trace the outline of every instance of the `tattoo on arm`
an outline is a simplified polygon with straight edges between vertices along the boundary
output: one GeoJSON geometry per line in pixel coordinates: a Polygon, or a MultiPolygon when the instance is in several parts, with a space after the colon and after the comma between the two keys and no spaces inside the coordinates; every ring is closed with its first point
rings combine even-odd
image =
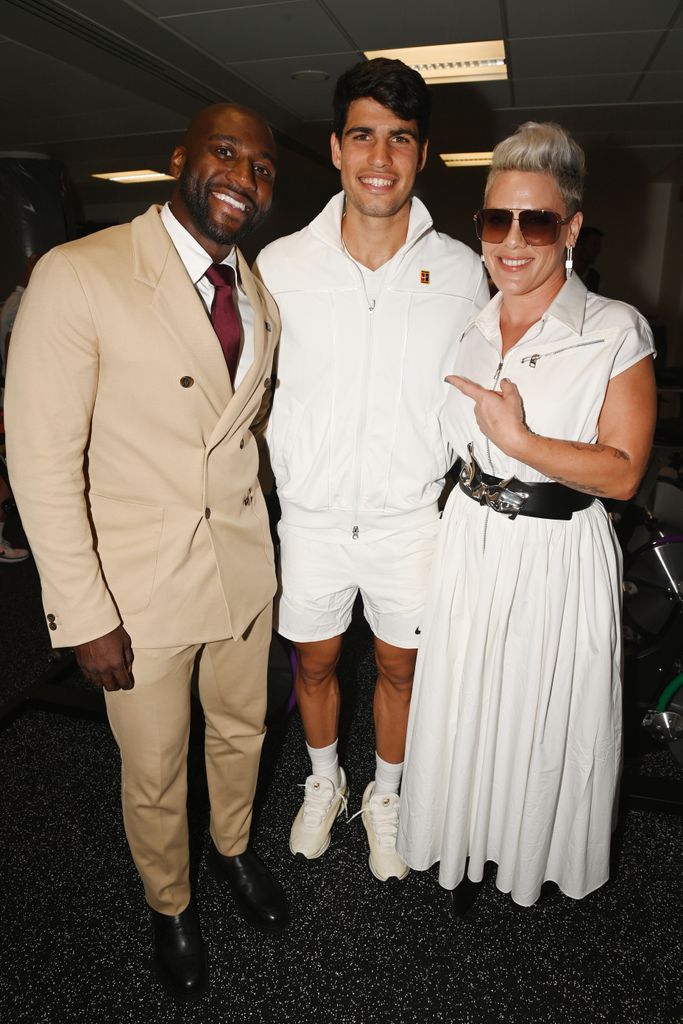
{"type": "Polygon", "coordinates": [[[600,497],[608,497],[607,492],[597,487],[578,483],[558,476],[554,476],[553,479],[557,482],[580,492],[594,495],[600,497]]]}
{"type": "Polygon", "coordinates": [[[571,441],[570,444],[573,449],[582,452],[605,453],[605,452],[612,451],[614,457],[630,462],[630,456],[622,450],[606,445],[598,443],[594,444],[587,444],[587,443],[571,441]]]}

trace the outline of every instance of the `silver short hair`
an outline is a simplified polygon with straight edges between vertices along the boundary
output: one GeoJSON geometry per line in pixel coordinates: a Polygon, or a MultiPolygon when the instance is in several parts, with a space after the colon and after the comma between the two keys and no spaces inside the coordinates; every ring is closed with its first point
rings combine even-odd
{"type": "Polygon", "coordinates": [[[504,171],[534,172],[548,174],[555,180],[569,216],[573,216],[581,207],[586,167],[584,151],[569,133],[558,124],[551,122],[539,123],[530,121],[521,125],[514,134],[503,140],[494,148],[491,167],[487,178],[485,192],[486,197],[497,175],[504,171]]]}

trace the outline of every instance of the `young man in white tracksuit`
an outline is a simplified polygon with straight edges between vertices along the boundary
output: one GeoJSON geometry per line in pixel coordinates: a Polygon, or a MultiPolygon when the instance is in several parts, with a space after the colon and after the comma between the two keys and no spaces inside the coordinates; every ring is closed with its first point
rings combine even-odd
{"type": "Polygon", "coordinates": [[[353,66],[336,84],[331,151],[344,188],[306,229],[266,246],[257,261],[257,271],[278,303],[282,320],[278,383],[269,430],[270,454],[282,510],[280,525],[282,590],[278,629],[295,644],[298,660],[296,691],[312,767],[290,835],[290,850],[307,858],[319,857],[329,846],[331,826],[347,801],[347,782],[337,754],[339,691],[335,668],[358,590],[373,634],[378,674],[374,698],[377,773],[362,795],[362,816],[369,838],[371,871],[378,879],[403,878],[409,870],[395,850],[400,785],[408,711],[425,591],[439,523],[437,501],[453,456],[440,435],[439,413],[449,385],[443,383],[464,325],[489,299],[480,261],[468,247],[435,231],[425,206],[411,195],[416,176],[425,163],[431,95],[421,76],[400,62],[380,58],[353,66]]]}

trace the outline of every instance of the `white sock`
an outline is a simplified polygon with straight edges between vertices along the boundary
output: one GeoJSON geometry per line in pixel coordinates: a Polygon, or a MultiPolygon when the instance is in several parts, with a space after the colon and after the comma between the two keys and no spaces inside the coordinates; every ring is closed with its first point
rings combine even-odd
{"type": "Polygon", "coordinates": [[[400,785],[403,768],[403,762],[397,763],[391,763],[384,761],[376,752],[376,762],[375,785],[373,795],[380,794],[398,794],[400,785]]]}
{"type": "Polygon", "coordinates": [[[312,774],[321,776],[330,779],[337,789],[341,784],[341,776],[337,751],[338,740],[336,740],[331,744],[322,748],[315,748],[306,743],[306,747],[311,761],[312,769],[312,774]]]}

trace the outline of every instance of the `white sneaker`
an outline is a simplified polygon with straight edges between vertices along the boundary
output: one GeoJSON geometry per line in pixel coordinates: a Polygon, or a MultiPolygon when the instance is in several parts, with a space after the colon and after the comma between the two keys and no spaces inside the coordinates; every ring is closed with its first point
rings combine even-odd
{"type": "Polygon", "coordinates": [[[344,770],[340,768],[340,787],[335,789],[333,782],[326,777],[315,775],[308,776],[305,785],[304,801],[295,818],[290,833],[289,847],[293,854],[300,854],[309,859],[320,857],[330,845],[330,833],[335,820],[347,807],[348,786],[344,770]]]}
{"type": "Polygon", "coordinates": [[[397,794],[373,794],[375,783],[373,780],[365,789],[362,800],[361,815],[368,837],[370,851],[369,858],[369,866],[372,873],[379,881],[386,881],[393,876],[399,879],[405,878],[409,872],[409,867],[396,851],[396,842],[399,818],[399,798],[397,794]]]}
{"type": "Polygon", "coordinates": [[[13,547],[6,539],[0,540],[0,562],[11,563],[21,562],[25,560],[29,557],[29,551],[26,549],[13,547]]]}

